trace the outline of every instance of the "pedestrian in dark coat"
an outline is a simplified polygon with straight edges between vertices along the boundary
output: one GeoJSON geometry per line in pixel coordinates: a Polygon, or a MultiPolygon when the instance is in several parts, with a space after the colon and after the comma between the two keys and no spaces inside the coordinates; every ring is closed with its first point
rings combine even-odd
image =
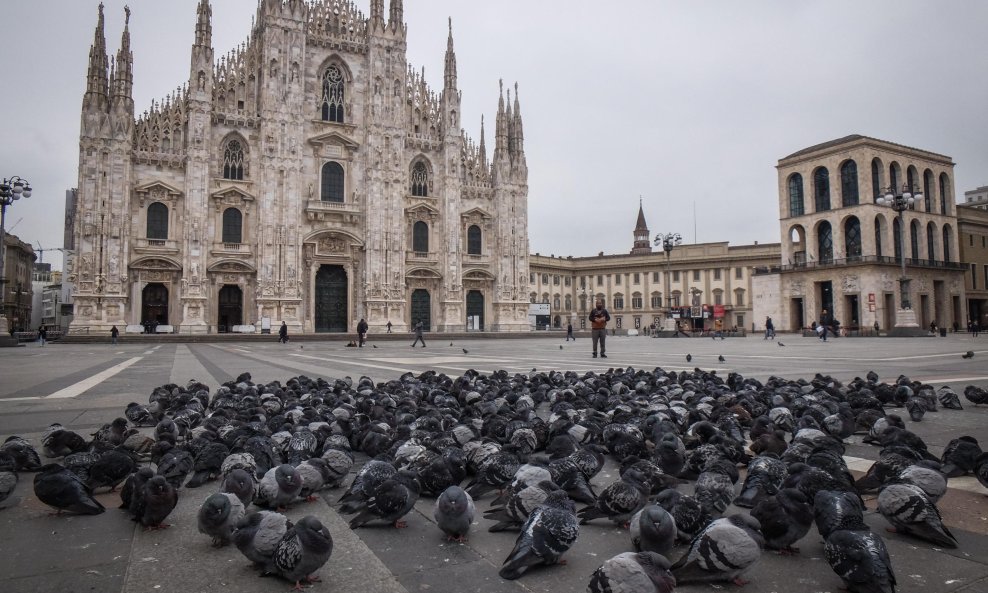
{"type": "Polygon", "coordinates": [[[426,347],[423,336],[423,325],[421,321],[420,321],[415,324],[414,328],[415,336],[415,340],[412,345],[413,349],[417,343],[421,340],[422,347],[426,347]]]}
{"type": "Polygon", "coordinates": [[[589,314],[588,319],[591,323],[592,331],[592,340],[593,358],[597,358],[598,348],[599,343],[601,358],[607,358],[605,353],[606,331],[606,326],[610,319],[610,315],[604,307],[603,300],[598,299],[595,307],[589,314]]]}
{"type": "Polygon", "coordinates": [[[368,330],[368,325],[362,317],[357,324],[358,342],[358,346],[362,347],[365,341],[366,334],[368,330]]]}
{"type": "Polygon", "coordinates": [[[112,345],[116,345],[118,342],[119,331],[116,325],[112,326],[110,331],[111,335],[111,341],[112,345]]]}
{"type": "Polygon", "coordinates": [[[45,347],[47,336],[47,331],[43,325],[38,328],[38,335],[41,347],[45,347]]]}
{"type": "Polygon", "coordinates": [[[573,328],[572,323],[568,323],[567,326],[567,332],[566,341],[569,341],[571,339],[575,341],[575,337],[573,333],[573,328]]]}
{"type": "Polygon", "coordinates": [[[288,335],[288,329],[287,325],[285,321],[283,321],[281,326],[279,330],[279,343],[283,343],[287,344],[289,340],[288,335]]]}

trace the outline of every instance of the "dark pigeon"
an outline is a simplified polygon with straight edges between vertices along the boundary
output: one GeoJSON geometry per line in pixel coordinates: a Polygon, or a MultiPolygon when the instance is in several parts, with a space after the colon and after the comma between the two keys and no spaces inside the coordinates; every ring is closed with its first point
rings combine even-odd
{"type": "Polygon", "coordinates": [[[890,558],[884,541],[881,537],[867,529],[841,529],[832,533],[826,540],[824,552],[827,560],[833,570],[841,579],[845,587],[852,593],[895,593],[896,580],[893,572],[890,558]]]}
{"type": "Polygon", "coordinates": [[[234,494],[241,502],[246,509],[253,501],[257,487],[257,483],[253,475],[245,470],[238,468],[228,473],[224,479],[219,492],[234,494]]]}
{"type": "Polygon", "coordinates": [[[978,459],[982,455],[982,451],[976,439],[970,436],[961,436],[951,440],[945,448],[941,458],[941,471],[947,478],[960,477],[974,470],[978,459]]]}
{"type": "Polygon", "coordinates": [[[137,508],[141,508],[143,505],[144,485],[155,475],[153,470],[149,467],[142,467],[132,474],[125,480],[123,488],[121,490],[121,503],[119,508],[126,510],[133,516],[137,515],[137,508]]]}
{"type": "Polygon", "coordinates": [[[143,512],[136,519],[148,530],[164,528],[169,527],[164,522],[177,505],[177,490],[171,486],[163,476],[154,476],[148,480],[144,487],[143,504],[143,512]]]}
{"type": "Polygon", "coordinates": [[[633,547],[638,552],[653,552],[664,556],[669,552],[675,543],[677,535],[677,531],[674,518],[664,509],[657,505],[647,505],[634,516],[632,517],[629,528],[633,547]]]}
{"type": "Polygon", "coordinates": [[[204,501],[198,512],[198,528],[199,532],[212,538],[213,546],[218,547],[225,546],[231,542],[233,532],[245,514],[243,502],[235,495],[227,493],[214,493],[204,501]]]}
{"type": "Polygon", "coordinates": [[[333,549],[333,540],[327,528],[314,516],[305,516],[287,531],[275,549],[273,560],[274,571],[280,576],[291,582],[295,582],[295,588],[300,590],[302,580],[310,584],[319,580],[313,575],[330,559],[333,549]]]}
{"type": "Polygon", "coordinates": [[[479,468],[477,477],[467,485],[465,489],[475,500],[492,490],[505,488],[511,481],[521,464],[517,456],[511,453],[500,452],[489,456],[479,468]]]}
{"type": "Polygon", "coordinates": [[[666,490],[655,498],[656,503],[666,509],[674,518],[677,530],[677,538],[681,541],[690,541],[712,522],[712,516],[691,496],[683,495],[679,492],[674,490],[666,490]]]}
{"type": "Polygon", "coordinates": [[[610,484],[600,493],[595,504],[581,509],[578,514],[581,525],[596,518],[607,518],[620,525],[627,525],[633,515],[643,508],[647,502],[650,488],[647,483],[647,478],[639,470],[630,469],[619,480],[610,484]]]}
{"type": "Polygon", "coordinates": [[[117,486],[136,470],[137,466],[131,454],[120,451],[112,450],[105,453],[93,463],[89,470],[89,477],[86,483],[92,488],[109,487],[111,492],[115,491],[117,486]]]}
{"type": "Polygon", "coordinates": [[[550,481],[544,481],[537,484],[517,486],[509,495],[503,506],[491,508],[485,512],[484,518],[496,522],[487,529],[491,532],[496,532],[508,529],[518,529],[523,525],[534,510],[543,504],[549,493],[562,487],[550,481]]]}
{"type": "Polygon", "coordinates": [[[544,503],[533,512],[523,526],[514,546],[498,573],[504,579],[513,580],[520,577],[531,567],[543,564],[550,565],[559,563],[562,556],[577,540],[580,528],[575,512],[575,505],[562,490],[556,490],[548,495],[544,503]]]}
{"type": "Polygon", "coordinates": [[[818,492],[815,497],[813,506],[815,523],[820,534],[824,539],[828,538],[833,532],[844,529],[867,529],[863,519],[864,505],[859,496],[853,493],[844,491],[840,492],[823,490],[818,492]]]}
{"type": "Polygon", "coordinates": [[[344,503],[340,508],[340,513],[349,514],[356,513],[370,493],[386,480],[391,478],[397,473],[397,469],[389,462],[378,460],[371,460],[362,466],[356,475],[347,491],[340,497],[339,502],[344,503]]]}
{"type": "Polygon", "coordinates": [[[0,451],[8,454],[13,458],[15,471],[36,471],[42,468],[40,457],[37,451],[29,441],[18,436],[10,436],[0,447],[0,451]]]}
{"type": "Polygon", "coordinates": [[[92,489],[88,486],[76,475],[58,464],[49,464],[40,468],[39,472],[34,476],[34,492],[38,499],[45,504],[56,509],[58,513],[67,511],[79,514],[94,515],[103,513],[105,509],[102,504],[93,498],[92,489]]]}
{"type": "Polygon", "coordinates": [[[49,426],[42,435],[41,439],[44,455],[51,458],[58,457],[62,457],[87,450],[88,444],[82,436],[72,431],[66,429],[60,424],[56,423],[49,426]]]}
{"type": "Polygon", "coordinates": [[[775,495],[781,488],[783,483],[788,475],[788,470],[786,464],[777,458],[770,456],[757,456],[750,461],[748,465],[745,479],[742,485],[740,494],[734,500],[734,505],[745,508],[752,508],[765,497],[775,495]]]}
{"type": "Polygon", "coordinates": [[[229,449],[225,444],[216,442],[207,445],[195,456],[193,467],[193,474],[186,484],[187,488],[195,488],[201,486],[207,481],[216,477],[220,474],[223,462],[230,453],[229,449]]]}
{"type": "Polygon", "coordinates": [[[807,534],[814,520],[813,505],[802,492],[792,488],[780,490],[776,495],[763,498],[751,511],[751,516],[758,520],[761,526],[761,530],[767,548],[779,551],[784,554],[800,552],[793,545],[807,534]]]}
{"type": "Polygon", "coordinates": [[[351,529],[355,529],[364,525],[372,520],[378,519],[394,525],[397,529],[403,528],[407,525],[401,519],[410,512],[419,496],[420,487],[416,475],[406,470],[401,470],[394,477],[381,483],[372,491],[368,495],[362,507],[358,509],[357,514],[350,522],[351,529]]]}
{"type": "Polygon", "coordinates": [[[193,468],[194,464],[193,455],[184,449],[174,448],[165,453],[158,465],[157,470],[157,474],[162,476],[176,489],[180,488],[193,468]]]}
{"type": "Polygon", "coordinates": [[[662,555],[652,552],[624,552],[606,561],[592,574],[587,593],[615,593],[620,592],[649,593],[671,593],[676,585],[676,579],[669,570],[670,562],[662,555]]]}

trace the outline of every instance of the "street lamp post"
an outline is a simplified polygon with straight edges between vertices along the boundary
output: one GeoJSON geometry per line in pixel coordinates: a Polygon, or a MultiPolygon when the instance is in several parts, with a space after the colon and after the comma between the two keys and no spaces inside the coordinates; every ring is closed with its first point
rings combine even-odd
{"type": "Polygon", "coordinates": [[[922,192],[905,183],[900,191],[893,187],[887,188],[883,196],[879,197],[876,203],[882,206],[890,207],[896,212],[899,225],[899,239],[898,243],[901,269],[901,274],[899,279],[900,291],[900,306],[896,313],[895,327],[891,330],[890,335],[905,336],[925,335],[924,331],[920,328],[910,302],[909,291],[910,280],[906,274],[905,235],[906,231],[904,219],[904,212],[914,204],[924,199],[922,192]]]}
{"type": "Polygon", "coordinates": [[[675,322],[672,318],[671,311],[672,306],[671,285],[670,264],[671,252],[682,243],[682,236],[678,233],[670,233],[662,234],[660,233],[655,236],[654,245],[658,246],[661,245],[666,256],[665,275],[665,290],[667,303],[665,329],[675,329],[675,322]]]}
{"type": "MultiPolygon", "coordinates": [[[[5,272],[5,251],[6,247],[5,228],[5,216],[7,207],[22,197],[29,198],[32,192],[31,187],[28,181],[18,176],[14,176],[10,178],[3,178],[0,182],[0,345],[9,345],[2,342],[6,338],[10,340],[8,322],[5,315],[4,306],[6,299],[5,285],[6,281],[5,272]]],[[[15,339],[13,345],[17,345],[15,339]]]]}

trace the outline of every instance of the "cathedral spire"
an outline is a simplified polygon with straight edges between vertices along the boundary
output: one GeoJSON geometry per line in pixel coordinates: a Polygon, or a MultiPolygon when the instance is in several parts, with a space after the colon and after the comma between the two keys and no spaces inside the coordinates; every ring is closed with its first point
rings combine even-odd
{"type": "Polygon", "coordinates": [[[195,46],[211,47],[211,21],[212,11],[208,0],[200,0],[197,10],[197,21],[195,35],[195,46]]]}
{"type": "Polygon", "coordinates": [[[482,114],[481,119],[481,126],[478,157],[481,165],[486,164],[487,158],[486,154],[485,135],[485,128],[484,117],[482,114]]]}
{"type": "Polygon", "coordinates": [[[396,32],[401,30],[403,26],[403,4],[402,0],[390,0],[390,4],[389,8],[390,12],[389,19],[389,25],[396,32]]]}
{"type": "Polygon", "coordinates": [[[87,75],[87,89],[84,96],[83,107],[105,106],[109,92],[107,75],[108,59],[106,51],[106,45],[104,33],[104,7],[101,2],[98,9],[98,21],[94,36],[94,41],[89,54],[89,63],[87,75]]]}
{"type": "Polygon", "coordinates": [[[524,134],[519,100],[518,85],[516,81],[515,85],[514,106],[513,110],[514,114],[512,125],[512,130],[513,142],[516,152],[520,154],[524,152],[524,134]]]}
{"type": "Polygon", "coordinates": [[[384,0],[371,0],[370,11],[370,26],[372,30],[384,29],[384,0]]]}
{"type": "Polygon", "coordinates": [[[652,247],[649,238],[649,230],[646,223],[642,205],[642,201],[640,197],[639,211],[635,229],[633,233],[634,237],[634,244],[630,254],[635,255],[647,254],[652,252],[652,247]]]}
{"type": "Polygon", "coordinates": [[[445,86],[446,90],[455,90],[457,86],[457,74],[456,59],[452,33],[451,16],[449,19],[449,32],[445,57],[445,68],[444,72],[445,86]]]}
{"type": "Polygon", "coordinates": [[[500,89],[498,107],[495,128],[495,148],[494,157],[496,161],[508,147],[508,137],[505,113],[505,103],[503,91],[503,80],[499,80],[499,85],[500,89]]]}
{"type": "Polygon", "coordinates": [[[121,44],[116,57],[116,67],[113,84],[113,100],[115,104],[119,101],[123,102],[124,107],[132,114],[133,108],[132,92],[133,82],[133,55],[130,44],[129,22],[130,14],[129,6],[125,6],[125,24],[121,39],[121,44]]]}

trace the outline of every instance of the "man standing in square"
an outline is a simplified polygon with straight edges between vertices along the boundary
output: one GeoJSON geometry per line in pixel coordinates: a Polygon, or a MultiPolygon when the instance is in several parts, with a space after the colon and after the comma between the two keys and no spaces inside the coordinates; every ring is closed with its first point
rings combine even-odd
{"type": "Polygon", "coordinates": [[[597,299],[595,308],[589,313],[589,321],[591,322],[592,334],[592,338],[593,358],[597,358],[598,348],[599,343],[601,358],[607,358],[605,351],[606,330],[606,326],[611,317],[604,307],[604,303],[602,299],[597,299]]]}

